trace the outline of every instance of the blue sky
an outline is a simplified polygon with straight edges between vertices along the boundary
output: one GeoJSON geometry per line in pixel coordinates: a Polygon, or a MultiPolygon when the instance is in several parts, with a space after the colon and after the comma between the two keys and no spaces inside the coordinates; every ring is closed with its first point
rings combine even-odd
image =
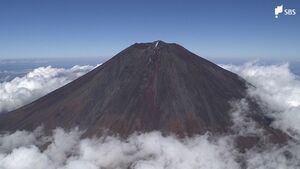
{"type": "Polygon", "coordinates": [[[111,57],[123,49],[136,42],[147,42],[159,39],[168,42],[175,42],[180,44],[197,54],[206,58],[235,59],[296,60],[300,61],[300,0],[292,0],[279,1],[271,0],[225,0],[198,0],[193,1],[173,0],[129,1],[73,0],[0,0],[0,59],[21,58],[41,58],[100,57],[111,57]],[[282,4],[287,8],[295,8],[298,13],[294,16],[287,16],[281,15],[276,20],[274,16],[274,6],[282,4]]]}

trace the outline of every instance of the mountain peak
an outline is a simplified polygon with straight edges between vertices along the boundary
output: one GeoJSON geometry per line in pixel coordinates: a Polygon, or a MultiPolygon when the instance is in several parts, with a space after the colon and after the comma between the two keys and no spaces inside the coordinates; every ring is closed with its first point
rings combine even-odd
{"type": "Polygon", "coordinates": [[[157,40],[151,43],[154,43],[155,45],[158,44],[156,45],[161,44],[168,45],[166,44],[169,44],[161,40],[157,40]]]}
{"type": "Polygon", "coordinates": [[[149,42],[136,43],[132,46],[138,45],[136,46],[142,46],[146,47],[144,46],[156,48],[157,47],[160,45],[163,46],[168,46],[175,45],[175,43],[168,43],[164,41],[160,40],[155,40],[157,41],[149,42]]]}
{"type": "MultiPolygon", "coordinates": [[[[183,47],[175,43],[169,43],[159,40],[155,40],[157,41],[142,43],[136,43],[132,45],[124,50],[120,52],[120,54],[127,53],[125,57],[129,56],[132,57],[137,54],[137,55],[150,58],[159,57],[169,57],[170,60],[173,57],[182,57],[186,54],[187,54],[192,57],[196,57],[200,58],[186,49],[183,47]]],[[[201,58],[203,61],[206,59],[201,58]]]]}

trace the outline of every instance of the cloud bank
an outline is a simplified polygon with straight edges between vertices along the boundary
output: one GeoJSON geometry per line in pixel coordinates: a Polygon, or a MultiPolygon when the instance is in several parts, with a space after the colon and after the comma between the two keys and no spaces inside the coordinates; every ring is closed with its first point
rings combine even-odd
{"type": "Polygon", "coordinates": [[[292,143],[283,147],[279,147],[273,145],[263,150],[256,148],[250,149],[245,153],[241,153],[234,148],[232,136],[214,137],[207,135],[209,134],[188,138],[180,139],[173,136],[163,136],[158,132],[153,132],[141,134],[134,134],[125,140],[115,136],[98,137],[87,139],[80,139],[81,133],[75,129],[71,131],[65,131],[59,128],[54,130],[52,136],[44,136],[37,132],[30,133],[23,131],[19,131],[15,133],[0,136],[0,169],[97,169],[101,168],[108,169],[181,169],[240,169],[244,168],[251,169],[272,169],[277,168],[292,169],[299,168],[299,157],[300,152],[299,145],[292,143]],[[48,145],[46,148],[40,145],[44,145],[48,145]],[[8,141],[13,140],[13,142],[8,141]]]}
{"type": "Polygon", "coordinates": [[[266,66],[260,65],[254,62],[250,62],[240,66],[234,65],[220,65],[224,68],[236,73],[255,86],[255,88],[249,88],[248,93],[253,97],[257,99],[261,106],[268,110],[265,111],[266,114],[276,119],[272,126],[280,129],[290,134],[290,136],[297,137],[300,139],[300,100],[300,77],[292,73],[289,68],[289,64],[270,65],[266,66]]]}
{"type": "Polygon", "coordinates": [[[67,132],[61,129],[54,130],[53,135],[43,139],[51,142],[46,149],[42,150],[36,145],[38,134],[20,131],[11,135],[3,135],[0,141],[2,150],[9,150],[0,154],[0,168],[7,169],[56,169],[87,169],[110,168],[133,168],[137,169],[152,168],[187,169],[191,168],[210,169],[233,169],[238,168],[238,164],[235,160],[233,155],[234,151],[226,139],[219,140],[214,142],[208,140],[208,135],[198,136],[193,138],[180,140],[172,136],[164,137],[158,132],[153,132],[145,134],[133,135],[125,140],[120,139],[117,137],[104,137],[89,139],[85,139],[79,140],[80,132],[75,130],[67,132]],[[14,143],[4,144],[11,139],[15,140],[14,143]],[[27,142],[22,142],[24,135],[27,142]]]}
{"type": "MultiPolygon", "coordinates": [[[[82,133],[76,129],[68,131],[58,128],[50,135],[43,134],[43,130],[40,127],[33,132],[19,131],[0,135],[0,169],[103,169],[183,169],[269,169],[279,168],[290,169],[300,168],[300,144],[299,146],[300,120],[300,82],[299,78],[289,70],[288,64],[274,65],[261,65],[254,63],[248,63],[243,65],[221,65],[222,67],[238,74],[249,82],[255,86],[255,88],[249,88],[248,94],[257,99],[258,103],[264,108],[264,112],[275,119],[272,125],[289,133],[297,141],[291,141],[286,146],[281,146],[270,144],[263,148],[259,147],[254,147],[248,150],[244,153],[239,152],[234,145],[235,134],[224,136],[212,136],[208,133],[204,135],[200,135],[189,138],[177,138],[174,136],[163,136],[158,132],[135,134],[126,139],[122,139],[117,136],[107,136],[82,139],[80,137],[82,133]]],[[[242,112],[247,111],[247,103],[244,99],[240,101],[232,103],[233,107],[232,111],[235,133],[241,135],[256,134],[263,138],[264,136],[262,131],[256,128],[255,124],[245,116],[242,112]]],[[[76,77],[71,70],[62,70],[70,72],[59,77],[76,77]]],[[[56,79],[60,79],[56,76],[50,76],[47,80],[56,79]]],[[[42,73],[43,78],[51,71],[46,71],[47,73],[42,73]]],[[[0,104],[7,109],[7,104],[2,104],[0,100],[0,104]]]]}
{"type": "Polygon", "coordinates": [[[29,103],[38,98],[45,95],[50,92],[64,85],[81,76],[94,68],[93,66],[78,66],[78,65],[69,69],[59,68],[54,68],[50,66],[46,67],[40,67],[35,69],[27,74],[23,77],[17,77],[10,81],[6,82],[0,83],[0,113],[10,111],[29,103]]]}

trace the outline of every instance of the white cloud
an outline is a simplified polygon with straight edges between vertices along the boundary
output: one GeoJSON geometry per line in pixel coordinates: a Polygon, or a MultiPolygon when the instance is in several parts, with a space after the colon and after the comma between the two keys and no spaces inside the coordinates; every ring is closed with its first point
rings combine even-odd
{"type": "Polygon", "coordinates": [[[250,112],[248,103],[246,99],[242,99],[238,101],[231,101],[232,110],[230,111],[233,124],[231,127],[232,129],[235,133],[236,134],[240,136],[259,135],[261,136],[263,133],[263,129],[257,128],[255,121],[248,116],[251,112],[250,112]]]}
{"type": "Polygon", "coordinates": [[[258,99],[260,104],[266,108],[265,113],[270,116],[276,118],[272,125],[285,131],[289,133],[291,136],[300,138],[300,85],[300,78],[296,75],[291,72],[288,64],[270,65],[260,65],[256,63],[251,62],[243,65],[220,65],[224,68],[234,72],[238,74],[249,82],[255,86],[255,88],[249,88],[249,94],[254,97],[258,99]]]}
{"type": "MultiPolygon", "coordinates": [[[[114,168],[127,169],[128,167],[136,169],[154,168],[181,169],[183,168],[188,169],[196,168],[203,169],[239,169],[238,164],[235,160],[234,152],[230,143],[225,139],[214,141],[209,141],[208,135],[198,136],[188,139],[178,139],[172,136],[163,136],[158,132],[154,132],[138,135],[134,134],[125,140],[112,136],[79,140],[80,132],[76,131],[66,132],[61,129],[56,129],[51,137],[51,142],[45,150],[39,149],[33,141],[31,146],[14,148],[11,151],[5,152],[0,151],[0,169],[14,169],[41,168],[49,169],[56,168],[63,169],[76,168],[81,169],[92,168],[114,168]]],[[[6,135],[0,137],[10,137],[6,135]]]]}
{"type": "Polygon", "coordinates": [[[300,167],[300,149],[299,144],[291,143],[290,144],[282,147],[278,147],[275,145],[271,145],[270,147],[265,150],[261,151],[257,150],[250,150],[245,154],[244,158],[246,159],[247,163],[247,169],[280,169],[299,169],[300,167]]]}
{"type": "Polygon", "coordinates": [[[35,69],[27,74],[23,77],[18,77],[13,79],[12,81],[0,83],[0,113],[13,110],[19,107],[29,103],[38,98],[64,85],[81,76],[94,68],[93,66],[75,66],[69,69],[59,68],[53,68],[50,66],[46,67],[40,67],[35,69]]]}
{"type": "MultiPolygon", "coordinates": [[[[105,136],[98,138],[96,137],[88,139],[79,139],[81,134],[76,130],[67,132],[61,129],[55,129],[52,136],[35,137],[32,142],[26,146],[10,146],[10,151],[0,151],[0,169],[25,169],[29,168],[48,169],[87,169],[110,168],[126,169],[130,168],[135,169],[149,169],[153,168],[170,169],[234,169],[240,169],[242,161],[248,169],[266,169],[281,168],[288,169],[297,168],[299,164],[300,154],[299,144],[292,143],[282,147],[272,145],[264,149],[251,149],[243,154],[234,149],[233,141],[233,137],[227,136],[214,137],[207,134],[195,136],[191,138],[177,138],[173,136],[163,136],[158,132],[153,132],[141,134],[134,134],[125,140],[115,136],[105,136]],[[45,143],[50,140],[48,146],[43,148],[39,148],[34,140],[38,140],[45,143]]],[[[9,135],[2,135],[1,138],[10,137],[9,135]]],[[[19,136],[14,139],[23,140],[19,136]]]]}
{"type": "Polygon", "coordinates": [[[262,100],[267,102],[272,107],[278,109],[285,109],[291,107],[295,107],[300,106],[300,82],[299,77],[291,72],[288,64],[272,65],[264,66],[251,62],[240,66],[234,65],[220,65],[224,68],[234,72],[238,74],[244,78],[249,82],[256,86],[256,90],[251,91],[253,95],[261,97],[262,100]]]}
{"type": "Polygon", "coordinates": [[[53,168],[51,162],[47,157],[45,154],[41,153],[39,149],[35,146],[30,146],[32,147],[22,147],[15,149],[9,154],[0,159],[0,167],[4,169],[51,169],[53,168]]]}
{"type": "Polygon", "coordinates": [[[14,132],[16,133],[2,135],[0,138],[0,151],[3,152],[8,152],[13,149],[20,147],[26,147],[34,143],[34,144],[38,144],[38,142],[37,138],[42,134],[41,132],[41,128],[39,128],[34,131],[35,132],[19,131],[14,132]]]}

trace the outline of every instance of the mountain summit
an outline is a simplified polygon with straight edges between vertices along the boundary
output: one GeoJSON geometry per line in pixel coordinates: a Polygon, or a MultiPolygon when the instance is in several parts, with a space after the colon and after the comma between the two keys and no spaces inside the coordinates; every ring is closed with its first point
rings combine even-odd
{"type": "MultiPolygon", "coordinates": [[[[41,125],[49,131],[57,127],[68,129],[77,126],[81,129],[85,129],[87,135],[99,134],[106,130],[126,136],[136,132],[146,132],[156,130],[166,133],[173,133],[181,135],[191,135],[203,133],[207,131],[220,133],[228,131],[232,123],[230,111],[231,107],[229,101],[238,100],[246,97],[246,82],[237,75],[226,70],[194,54],[178,44],[157,41],[150,43],[136,43],[122,51],[100,66],[74,81],[29,104],[9,113],[0,116],[0,130],[6,130],[13,131],[19,129],[32,130],[41,125]]],[[[259,123],[264,123],[262,118],[257,118],[259,123]]]]}

